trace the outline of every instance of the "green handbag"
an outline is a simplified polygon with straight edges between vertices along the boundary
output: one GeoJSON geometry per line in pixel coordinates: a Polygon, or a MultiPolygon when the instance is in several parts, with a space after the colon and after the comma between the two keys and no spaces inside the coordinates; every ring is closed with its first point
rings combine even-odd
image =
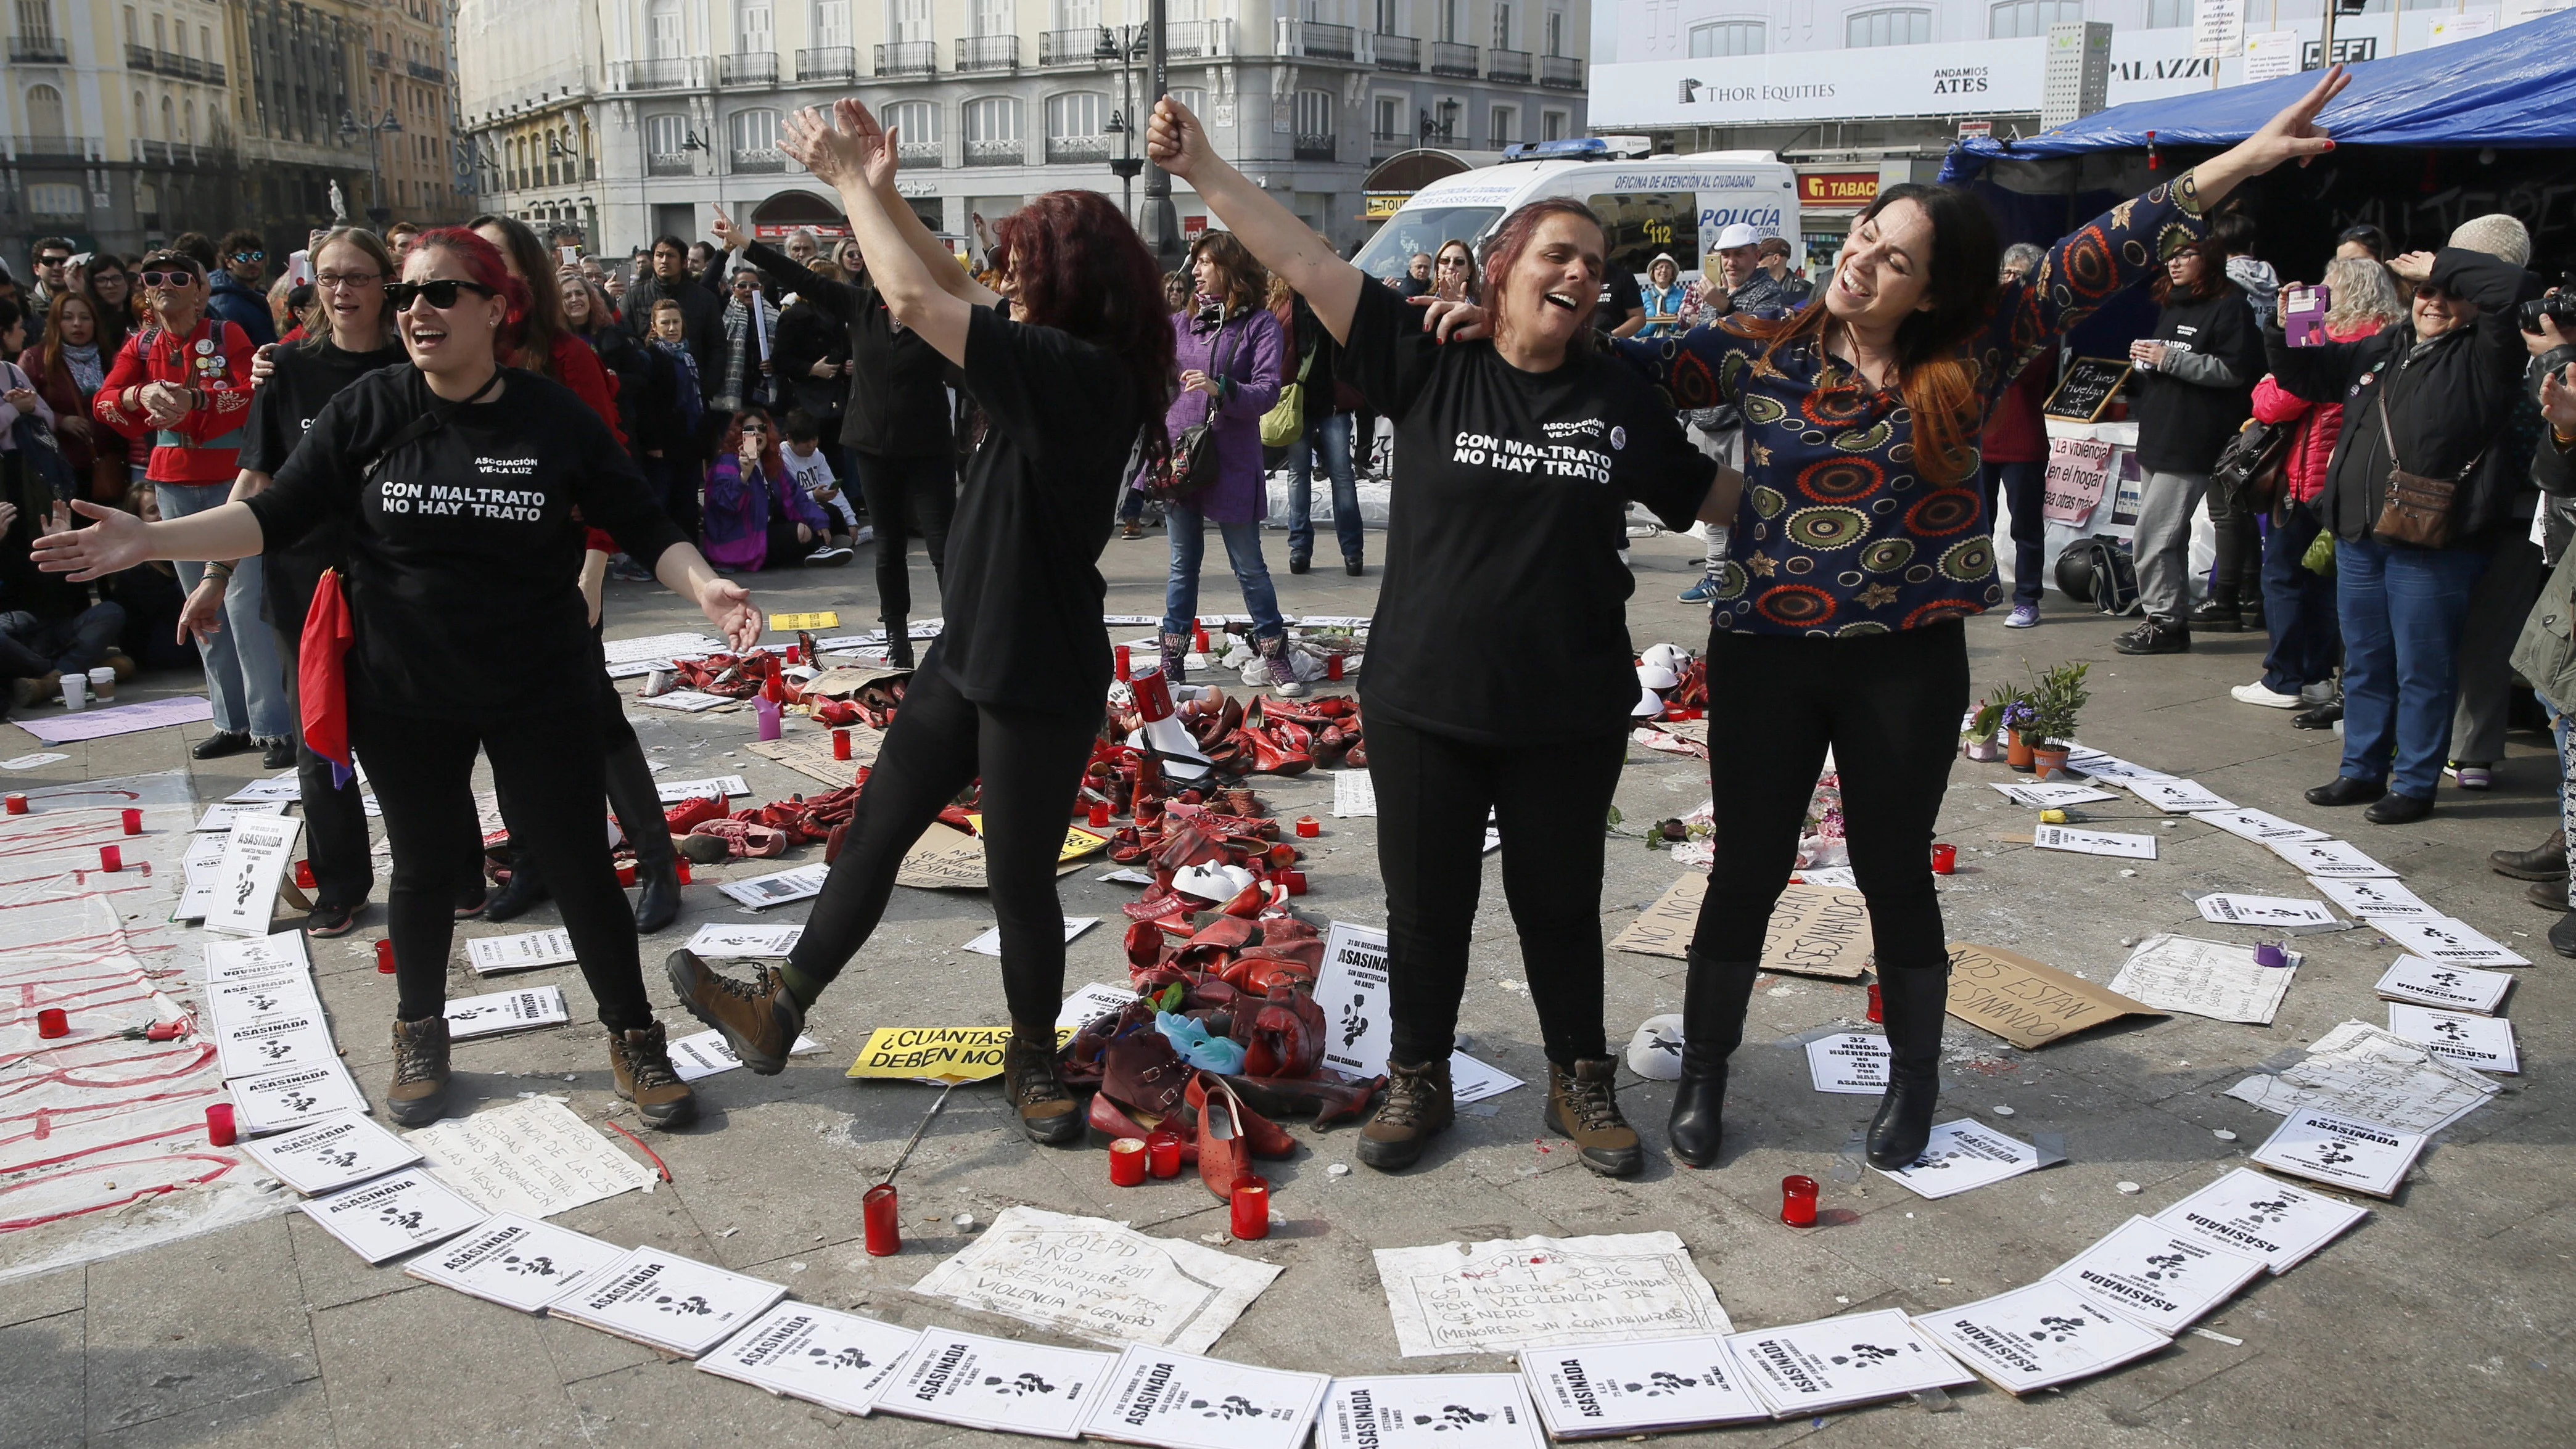
{"type": "Polygon", "coordinates": [[[2335,538],[2330,530],[2320,530],[2300,559],[2301,567],[2321,578],[2331,578],[2334,572],[2335,538]]]}
{"type": "Polygon", "coordinates": [[[1263,415],[1260,426],[1260,443],[1266,448],[1288,447],[1300,440],[1305,430],[1303,402],[1304,386],[1318,348],[1308,351],[1295,381],[1284,386],[1275,407],[1263,415]]]}

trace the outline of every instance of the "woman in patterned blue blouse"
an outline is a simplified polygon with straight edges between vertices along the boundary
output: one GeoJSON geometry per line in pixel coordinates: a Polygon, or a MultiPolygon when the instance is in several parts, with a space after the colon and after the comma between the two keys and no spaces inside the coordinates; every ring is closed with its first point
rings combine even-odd
{"type": "Polygon", "coordinates": [[[1892,1063],[1891,1084],[1868,1134],[1870,1161],[1889,1170],[1911,1165],[1925,1148],[1935,1101],[1949,957],[1927,855],[1969,691],[1963,620],[2002,600],[1978,477],[1977,436],[1987,412],[2024,364],[2115,294],[2158,273],[2162,259],[2202,237],[2206,212],[2245,179],[2332,149],[2315,117],[2346,83],[2339,67],[2242,144],[2110,211],[2059,242],[2033,277],[1999,285],[1997,232],[1981,201],[1951,187],[1889,187],[1855,222],[1829,284],[1800,312],[1739,314],[1673,339],[1618,344],[1627,357],[1656,371],[1680,409],[1736,404],[1746,416],[1745,486],[1714,604],[1708,674],[1750,707],[1709,720],[1717,854],[1689,956],[1684,1065],[1669,1129],[1673,1156],[1699,1167],[1717,1159],[1727,1058],[1738,1042],[1768,918],[1792,871],[1806,805],[1829,750],[1839,772],[1852,867],[1869,904],[1892,1063]]]}

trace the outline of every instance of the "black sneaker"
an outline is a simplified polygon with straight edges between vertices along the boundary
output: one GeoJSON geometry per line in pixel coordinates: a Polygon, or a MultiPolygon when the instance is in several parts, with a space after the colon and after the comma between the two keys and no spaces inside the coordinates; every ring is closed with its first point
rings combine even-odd
{"type": "Polygon", "coordinates": [[[2129,655],[2153,655],[2189,652],[2190,636],[2188,627],[2178,622],[2164,621],[2150,617],[2131,630],[2118,636],[2113,643],[2117,651],[2129,655]]]}
{"type": "Polygon", "coordinates": [[[308,915],[304,928],[308,935],[322,939],[331,939],[347,935],[356,929],[358,906],[316,905],[308,915]]]}
{"type": "Polygon", "coordinates": [[[2223,604],[2214,599],[2202,604],[2188,615],[2186,622],[2188,628],[2227,633],[2241,632],[2245,626],[2242,614],[2236,606],[2223,604]]]}

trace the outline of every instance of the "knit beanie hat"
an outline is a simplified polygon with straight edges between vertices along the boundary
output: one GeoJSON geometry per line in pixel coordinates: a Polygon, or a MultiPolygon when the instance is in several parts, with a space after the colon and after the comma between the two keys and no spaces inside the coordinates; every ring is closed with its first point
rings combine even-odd
{"type": "Polygon", "coordinates": [[[2527,266],[2531,253],[2531,241],[2524,224],[2510,214],[2490,213],[2473,218],[2461,224],[2449,237],[2448,246],[2476,251],[2496,257],[2518,267],[2527,266]]]}

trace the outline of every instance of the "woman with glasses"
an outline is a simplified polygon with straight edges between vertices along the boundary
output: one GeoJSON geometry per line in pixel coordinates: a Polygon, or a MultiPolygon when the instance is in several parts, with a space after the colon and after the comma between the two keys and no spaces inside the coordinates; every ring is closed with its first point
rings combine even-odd
{"type": "MultiPolygon", "coordinates": [[[[236,476],[251,400],[250,365],[255,343],[241,327],[207,315],[207,277],[194,259],[172,249],[147,255],[140,270],[148,324],[128,339],[92,401],[93,416],[104,426],[149,450],[145,477],[154,485],[161,518],[176,521],[224,505],[236,476]]],[[[264,748],[263,767],[280,770],[296,763],[295,722],[273,636],[262,623],[263,569],[256,555],[230,565],[179,560],[180,585],[193,593],[211,572],[226,580],[226,610],[237,627],[197,637],[213,713],[214,732],[191,748],[192,757],[205,760],[264,748]]]]}
{"type": "Polygon", "coordinates": [[[1441,300],[1472,303],[1480,299],[1474,254],[1465,242],[1452,239],[1443,243],[1435,258],[1433,268],[1433,294],[1441,300]]]}
{"type": "Polygon", "coordinates": [[[716,576],[655,506],[631,460],[593,410],[562,385],[509,365],[531,298],[490,244],[469,230],[444,227],[422,234],[384,297],[411,361],[360,377],[328,402],[264,491],[190,517],[153,523],[85,502],[73,506],[94,525],[39,540],[39,565],[83,579],[178,555],[250,557],[337,519],[347,527],[346,595],[353,636],[345,661],[347,733],[378,797],[393,855],[388,911],[399,995],[389,1109],[397,1123],[416,1125],[442,1116],[450,1079],[445,1000],[460,819],[470,821],[474,752],[488,753],[513,834],[545,869],[609,1040],[613,1085],[652,1126],[675,1127],[694,1119],[694,1097],[673,1072],[641,981],[636,933],[599,834],[604,781],[597,685],[604,668],[575,583],[588,521],[611,532],[741,649],[756,640],[761,622],[745,590],[716,576]]]}
{"type": "Polygon", "coordinates": [[[120,349],[136,323],[132,273],[119,256],[100,252],[83,272],[83,287],[97,306],[100,346],[111,357],[120,349]]]}

